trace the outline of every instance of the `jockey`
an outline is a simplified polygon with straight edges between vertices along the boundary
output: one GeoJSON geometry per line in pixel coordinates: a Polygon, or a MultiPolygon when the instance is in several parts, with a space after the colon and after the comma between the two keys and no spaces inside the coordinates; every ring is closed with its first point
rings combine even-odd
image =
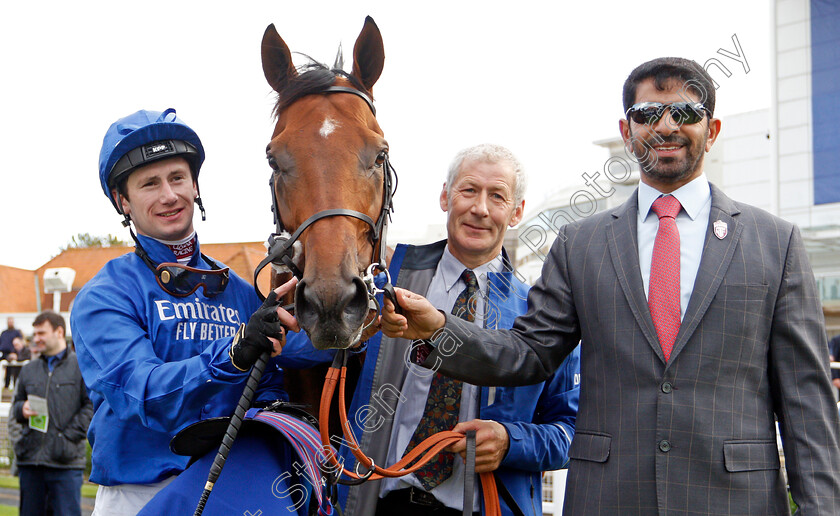
{"type": "MultiPolygon", "coordinates": [[[[199,194],[198,175],[206,153],[197,134],[176,115],[174,108],[161,112],[140,110],[113,123],[105,134],[99,160],[99,178],[104,192],[131,231],[136,251],[110,261],[77,295],[70,319],[80,367],[95,409],[88,436],[92,449],[91,481],[100,484],[94,515],[135,515],[151,497],[187,467],[188,458],[171,453],[169,441],[182,427],[206,418],[231,415],[242,392],[250,368],[265,350],[277,355],[286,336],[277,313],[277,291],[262,306],[252,287],[221,263],[202,254],[193,224],[194,208],[197,204],[204,220],[204,209],[199,194]]],[[[288,399],[281,387],[282,373],[275,359],[268,364],[256,397],[261,400],[288,399]]]]}

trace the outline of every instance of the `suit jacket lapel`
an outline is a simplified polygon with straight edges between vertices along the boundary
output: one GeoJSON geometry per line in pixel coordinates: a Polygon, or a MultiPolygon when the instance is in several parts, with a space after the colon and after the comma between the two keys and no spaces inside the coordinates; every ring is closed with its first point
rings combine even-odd
{"type": "Polygon", "coordinates": [[[613,211],[611,220],[606,227],[608,244],[613,265],[619,282],[632,312],[643,334],[654,351],[664,363],[664,358],[652,320],[644,292],[638,256],[637,231],[638,194],[636,190],[625,203],[613,211]]]}
{"type": "Polygon", "coordinates": [[[719,288],[733,257],[743,226],[736,217],[740,212],[736,204],[714,185],[710,185],[712,197],[709,223],[706,234],[703,253],[689,302],[669,361],[670,365],[688,341],[707,311],[719,288]],[[727,234],[723,239],[714,235],[714,225],[715,221],[721,221],[727,225],[727,234]]]}

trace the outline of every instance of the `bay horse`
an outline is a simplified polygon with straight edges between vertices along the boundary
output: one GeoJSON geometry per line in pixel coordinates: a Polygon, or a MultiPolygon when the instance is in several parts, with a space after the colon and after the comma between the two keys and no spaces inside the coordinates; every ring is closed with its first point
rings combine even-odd
{"type": "MultiPolygon", "coordinates": [[[[265,155],[271,170],[271,184],[276,231],[269,240],[269,253],[255,272],[255,279],[264,265],[272,263],[271,287],[275,287],[296,275],[300,279],[293,297],[285,300],[294,303],[296,318],[316,349],[347,348],[362,340],[364,327],[377,315],[370,307],[370,286],[361,279],[374,261],[384,268],[386,259],[385,232],[395,184],[388,156],[388,144],[376,119],[372,101],[372,89],[384,67],[384,47],[380,31],[371,17],[367,17],[353,48],[353,68],[350,74],[343,72],[341,50],[332,69],[318,63],[310,64],[299,72],[292,63],[291,52],[272,24],[267,27],[261,43],[262,66],[267,81],[278,96],[274,112],[276,123],[265,155]]],[[[305,404],[312,415],[316,416],[323,384],[328,368],[326,364],[305,370],[288,369],[284,372],[285,388],[291,399],[305,404]]],[[[364,355],[354,355],[350,359],[349,390],[354,388],[364,355]]],[[[331,417],[333,434],[340,432],[336,410],[331,417]]],[[[376,331],[371,325],[365,338],[376,331]]]]}
{"type": "MultiPolygon", "coordinates": [[[[270,236],[268,253],[254,271],[254,286],[260,298],[258,275],[265,266],[272,264],[271,284],[274,288],[294,275],[299,279],[293,296],[296,319],[317,350],[338,349],[343,358],[345,350],[376,331],[370,323],[376,314],[374,275],[381,270],[387,273],[385,232],[392,208],[395,178],[388,159],[388,144],[376,120],[371,91],[384,67],[384,49],[381,33],[372,18],[368,16],[353,48],[353,71],[345,73],[340,49],[333,68],[314,62],[299,71],[293,64],[289,48],[271,23],[266,29],[260,46],[264,76],[278,96],[274,111],[276,124],[265,155],[272,172],[270,181],[276,232],[270,236]]],[[[239,431],[269,356],[265,352],[253,367],[237,407],[229,422],[223,421],[224,437],[211,466],[195,515],[201,515],[239,431]]],[[[291,399],[316,408],[327,366],[301,371],[285,369],[285,388],[291,399]]],[[[222,427],[209,420],[187,428],[173,440],[173,451],[194,456],[202,454],[208,441],[212,445],[222,427]]],[[[327,414],[319,424],[322,435],[326,435],[329,420],[336,421],[327,414]]],[[[261,441],[254,441],[251,446],[260,447],[261,441]]]]}
{"type": "MultiPolygon", "coordinates": [[[[341,429],[350,429],[344,407],[344,393],[347,386],[346,366],[338,365],[346,356],[346,349],[360,341],[371,312],[373,263],[387,273],[384,234],[391,208],[393,189],[387,142],[376,119],[371,92],[385,65],[382,37],[374,21],[368,16],[353,49],[353,66],[351,74],[342,72],[340,55],[333,70],[316,64],[300,74],[292,63],[290,51],[272,24],[267,29],[262,40],[262,61],[265,78],[279,96],[274,112],[278,121],[265,153],[272,171],[272,190],[278,238],[272,242],[265,262],[283,265],[300,279],[295,292],[295,315],[316,349],[340,349],[326,378],[318,417],[323,446],[328,447],[336,428],[329,428],[331,399],[338,385],[341,429]]],[[[390,468],[375,465],[360,449],[352,432],[343,434],[366,473],[343,471],[351,483],[402,475],[414,471],[448,445],[463,438],[453,431],[437,433],[423,442],[390,468]]],[[[481,474],[487,500],[496,499],[487,506],[498,510],[498,500],[491,474],[481,474]]],[[[474,467],[474,432],[468,439],[468,466],[474,467]]],[[[291,398],[313,393],[294,392],[294,385],[286,382],[291,398]]],[[[472,500],[470,481],[469,493],[464,495],[472,500]]]]}
{"type": "MultiPolygon", "coordinates": [[[[388,144],[376,119],[371,92],[385,65],[382,37],[374,21],[368,16],[353,48],[352,73],[343,72],[340,51],[333,69],[314,62],[300,71],[293,65],[289,49],[272,24],[265,31],[261,46],[263,70],[269,84],[279,96],[274,110],[276,124],[265,154],[271,172],[271,184],[276,231],[269,239],[269,253],[255,270],[255,289],[260,269],[272,263],[272,289],[293,274],[300,279],[293,296],[297,320],[317,350],[338,349],[336,362],[323,381],[325,368],[299,372],[286,368],[286,389],[292,400],[319,406],[319,430],[324,451],[330,449],[330,435],[349,427],[343,406],[345,389],[354,389],[353,381],[347,386],[346,350],[376,330],[368,323],[376,314],[374,272],[387,271],[385,233],[396,183],[388,157],[388,144]],[[339,389],[339,414],[329,412],[336,385],[339,389]],[[320,404],[313,399],[321,383],[325,384],[320,404]],[[341,419],[341,427],[328,429],[329,422],[341,419]]],[[[344,434],[365,472],[343,470],[333,454],[323,466],[338,466],[333,474],[322,468],[324,482],[334,485],[343,474],[351,484],[413,472],[443,448],[463,438],[451,430],[429,438],[390,468],[382,468],[361,452],[352,433],[344,434]]],[[[212,467],[196,513],[200,515],[232,445],[268,356],[266,352],[255,365],[212,467]]],[[[487,486],[485,496],[495,494],[495,484],[487,486]]]]}
{"type": "Polygon", "coordinates": [[[368,16],[353,49],[353,68],[349,75],[341,69],[342,59],[339,53],[333,70],[317,63],[309,65],[301,74],[293,65],[289,49],[272,24],[265,30],[261,48],[263,71],[268,82],[279,95],[275,109],[276,125],[265,154],[272,171],[272,187],[277,235],[267,260],[300,276],[294,297],[296,318],[316,349],[347,348],[359,342],[366,320],[370,318],[370,286],[362,279],[371,263],[379,263],[384,269],[386,219],[390,216],[393,185],[388,155],[389,147],[375,116],[372,100],[372,89],[384,67],[384,49],[381,34],[373,19],[368,16]]]}

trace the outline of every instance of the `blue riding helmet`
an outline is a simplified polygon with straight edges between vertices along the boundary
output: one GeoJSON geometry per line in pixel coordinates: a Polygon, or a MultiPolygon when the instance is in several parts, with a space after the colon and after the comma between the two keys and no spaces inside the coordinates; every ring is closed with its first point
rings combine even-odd
{"type": "MultiPolygon", "coordinates": [[[[121,179],[125,178],[137,168],[159,160],[178,156],[186,158],[190,164],[193,177],[197,184],[200,169],[205,157],[205,152],[198,136],[184,121],[177,117],[174,109],[170,108],[163,112],[141,110],[118,120],[110,126],[103,140],[99,161],[99,178],[103,190],[118,212],[123,213],[111,194],[111,190],[116,187],[121,179]]],[[[201,208],[200,198],[196,200],[201,208]]]]}

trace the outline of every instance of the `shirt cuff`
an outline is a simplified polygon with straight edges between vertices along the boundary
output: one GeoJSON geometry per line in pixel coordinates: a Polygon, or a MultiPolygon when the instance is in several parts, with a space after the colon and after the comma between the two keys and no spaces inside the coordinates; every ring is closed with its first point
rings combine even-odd
{"type": "Polygon", "coordinates": [[[414,364],[418,365],[422,365],[431,353],[436,347],[433,341],[429,339],[421,339],[412,346],[412,355],[411,359],[414,364]]]}

